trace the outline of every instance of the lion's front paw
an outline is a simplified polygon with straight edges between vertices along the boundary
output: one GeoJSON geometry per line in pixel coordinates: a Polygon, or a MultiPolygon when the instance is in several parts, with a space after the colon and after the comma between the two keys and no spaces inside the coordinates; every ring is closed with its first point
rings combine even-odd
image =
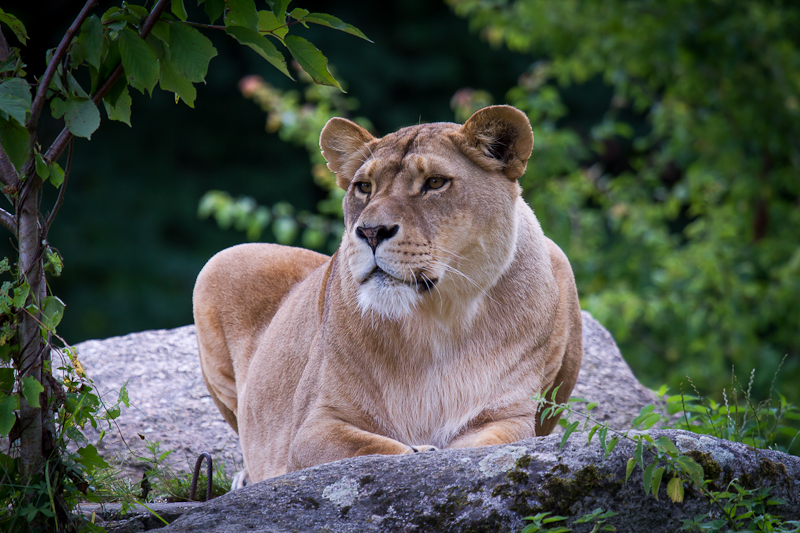
{"type": "Polygon", "coordinates": [[[246,469],[243,469],[237,472],[236,472],[233,478],[231,487],[231,491],[243,488],[245,486],[248,484],[247,471],[246,469]]]}
{"type": "Polygon", "coordinates": [[[414,453],[426,452],[437,451],[440,449],[436,447],[431,445],[417,445],[415,446],[410,446],[414,453]]]}

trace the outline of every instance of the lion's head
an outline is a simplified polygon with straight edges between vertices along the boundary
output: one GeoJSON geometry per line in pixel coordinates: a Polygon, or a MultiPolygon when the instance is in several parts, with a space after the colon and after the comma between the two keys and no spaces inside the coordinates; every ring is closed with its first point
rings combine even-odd
{"type": "Polygon", "coordinates": [[[437,123],[409,127],[378,139],[353,122],[340,118],[331,119],[322,131],[320,144],[330,169],[336,173],[338,185],[347,191],[344,201],[345,232],[341,249],[362,313],[374,312],[385,318],[401,319],[419,310],[426,310],[438,316],[447,316],[459,311],[466,311],[496,283],[514,256],[517,229],[516,204],[521,193],[517,180],[523,173],[534,144],[529,120],[522,112],[510,106],[494,106],[477,111],[465,124],[437,123]]]}

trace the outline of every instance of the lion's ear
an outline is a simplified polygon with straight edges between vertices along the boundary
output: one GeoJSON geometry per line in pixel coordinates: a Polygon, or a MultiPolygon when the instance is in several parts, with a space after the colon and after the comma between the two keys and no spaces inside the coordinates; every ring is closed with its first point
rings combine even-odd
{"type": "Polygon", "coordinates": [[[321,133],[320,140],[320,146],[322,153],[328,164],[328,168],[337,175],[337,183],[342,189],[347,189],[352,176],[370,153],[366,145],[375,138],[367,130],[352,121],[338,117],[334,117],[328,121],[321,133]]]}
{"type": "Polygon", "coordinates": [[[534,140],[529,118],[521,111],[513,107],[501,105],[483,108],[472,115],[463,126],[461,130],[469,146],[477,149],[483,156],[502,162],[502,172],[510,179],[515,180],[523,174],[532,151],[534,140]]]}

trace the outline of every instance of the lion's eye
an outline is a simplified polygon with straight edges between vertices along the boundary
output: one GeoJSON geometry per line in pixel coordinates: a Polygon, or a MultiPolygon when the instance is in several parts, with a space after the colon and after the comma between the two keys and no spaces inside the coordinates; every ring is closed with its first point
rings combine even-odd
{"type": "Polygon", "coordinates": [[[448,179],[440,176],[434,176],[427,179],[425,183],[424,189],[427,190],[431,189],[434,190],[439,189],[447,183],[448,179]]]}
{"type": "Polygon", "coordinates": [[[367,182],[358,182],[356,185],[359,191],[365,194],[370,194],[372,190],[372,186],[371,183],[367,182]]]}

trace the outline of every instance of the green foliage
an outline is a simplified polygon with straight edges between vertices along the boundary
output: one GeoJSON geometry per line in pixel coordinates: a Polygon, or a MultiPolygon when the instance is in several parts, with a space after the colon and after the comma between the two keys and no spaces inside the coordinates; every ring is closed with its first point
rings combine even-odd
{"type": "MultiPolygon", "coordinates": [[[[267,132],[277,132],[282,140],[306,148],[311,164],[311,171],[316,184],[327,193],[327,198],[318,203],[319,214],[304,212],[295,213],[295,208],[286,202],[280,202],[271,207],[261,206],[251,197],[234,198],[222,191],[208,191],[201,200],[198,212],[201,218],[214,217],[223,230],[231,227],[247,233],[248,240],[258,240],[268,226],[276,242],[287,245],[293,244],[331,254],[338,247],[343,229],[342,219],[342,201],[344,193],[336,184],[335,175],[328,169],[319,149],[319,133],[331,117],[348,115],[358,107],[358,102],[333,89],[317,85],[306,72],[300,71],[297,76],[307,85],[303,91],[282,91],[273,87],[258,76],[249,76],[239,83],[245,97],[253,99],[267,114],[267,132]]],[[[371,128],[369,121],[361,116],[354,119],[366,128],[371,128]]]]}
{"type": "MultiPolygon", "coordinates": [[[[140,482],[134,483],[127,479],[119,467],[106,465],[106,469],[102,473],[102,477],[98,476],[95,493],[99,502],[120,502],[127,506],[159,502],[189,502],[192,474],[177,468],[181,461],[174,458],[174,450],[162,450],[160,442],[145,442],[146,455],[130,455],[130,460],[148,465],[140,482]]],[[[213,464],[212,481],[212,499],[230,491],[232,479],[226,474],[224,462],[217,462],[213,464]]],[[[196,501],[205,501],[207,481],[205,474],[206,470],[204,465],[198,478],[197,488],[195,497],[196,501]]],[[[193,459],[187,457],[185,464],[189,471],[193,471],[194,465],[193,459]]]]}
{"type": "MultiPolygon", "coordinates": [[[[573,531],[571,528],[564,526],[551,527],[545,526],[548,524],[568,520],[568,517],[558,516],[548,516],[552,513],[546,512],[531,516],[524,517],[523,520],[532,522],[522,529],[520,533],[567,533],[573,531]]],[[[584,514],[573,521],[572,524],[593,524],[590,533],[595,533],[598,531],[616,531],[615,527],[609,524],[606,524],[606,520],[618,514],[612,511],[605,511],[600,507],[591,512],[584,514]]]]}
{"type": "Polygon", "coordinates": [[[548,516],[552,513],[546,512],[531,516],[524,517],[523,520],[530,521],[531,523],[527,525],[520,533],[563,533],[571,531],[571,529],[561,526],[556,527],[554,528],[546,527],[546,524],[563,521],[567,519],[567,517],[557,516],[548,516]]]}
{"type": "MultiPolygon", "coordinates": [[[[570,421],[574,415],[583,420],[583,431],[587,433],[589,446],[596,434],[607,458],[618,442],[623,439],[635,443],[633,456],[627,461],[625,483],[639,467],[644,494],[658,500],[664,480],[668,480],[664,492],[673,503],[683,503],[687,482],[708,502],[710,512],[682,522],[681,531],[742,531],[787,533],[800,531],[800,522],[786,521],[779,516],[771,514],[769,508],[787,504],[782,499],[771,497],[771,486],[746,488],[738,478],[731,480],[722,491],[715,488],[716,476],[707,476],[704,468],[688,455],[683,454],[667,436],[655,438],[643,431],[658,423],[675,422],[675,414],[689,415],[675,411],[675,406],[685,406],[693,402],[684,398],[678,401],[671,397],[667,400],[668,415],[659,414],[653,405],[645,406],[631,424],[631,429],[637,432],[612,430],[607,424],[599,424],[591,417],[591,410],[598,405],[581,398],[572,398],[565,404],[555,403],[557,388],[546,395],[535,394],[532,399],[544,408],[541,420],[551,416],[562,415],[559,424],[566,429],[559,448],[564,446],[571,433],[580,425],[580,421],[570,421]],[[579,403],[588,403],[584,413],[575,409],[579,403]],[[607,439],[608,432],[613,434],[612,440],[607,439]],[[713,516],[723,516],[719,520],[713,516]]],[[[575,520],[574,524],[597,521],[591,532],[600,530],[615,531],[614,527],[604,522],[617,514],[599,508],[575,520]]],[[[568,528],[543,529],[548,513],[542,513],[525,519],[535,522],[525,527],[522,532],[572,531],[568,528]]],[[[703,434],[719,420],[710,418],[704,425],[678,423],[680,429],[686,429],[703,434]]],[[[551,517],[549,521],[567,520],[567,517],[551,517]]],[[[738,437],[738,433],[727,433],[728,437],[738,437]]],[[[664,386],[658,395],[663,396],[666,391],[664,386]]],[[[764,445],[766,440],[752,441],[764,445]]],[[[763,421],[756,417],[756,421],[763,426],[763,421]]]]}
{"type": "MultiPolygon", "coordinates": [[[[752,446],[759,449],[770,449],[797,455],[800,450],[800,408],[788,402],[785,396],[778,394],[776,399],[771,391],[766,399],[758,401],[751,395],[755,374],[753,369],[746,389],[733,374],[729,389],[722,389],[722,403],[700,396],[690,379],[689,383],[697,396],[685,395],[682,390],[680,394],[667,396],[668,386],[662,386],[656,393],[658,397],[665,399],[665,412],[654,410],[654,406],[646,406],[634,422],[635,426],[645,415],[651,423],[646,428],[658,423],[662,426],[686,430],[752,446]]],[[[777,371],[772,382],[778,379],[777,371]]]]}
{"type": "MultiPolygon", "coordinates": [[[[448,0],[458,14],[466,16],[491,44],[529,54],[537,60],[503,100],[528,112],[537,141],[527,174],[521,179],[525,195],[547,233],[566,250],[576,275],[582,306],[609,328],[636,371],[654,381],[671,374],[670,385],[676,388],[683,375],[693,375],[703,390],[721,390],[730,365],[775,367],[782,356],[791,354],[778,386],[791,402],[800,400],[800,389],[791,385],[800,379],[800,346],[796,328],[800,310],[800,250],[797,246],[800,206],[800,32],[800,7],[793,3],[739,2],[734,6],[718,2],[644,1],[448,0]]],[[[770,383],[760,378],[753,387],[764,395],[770,383]]]]}

